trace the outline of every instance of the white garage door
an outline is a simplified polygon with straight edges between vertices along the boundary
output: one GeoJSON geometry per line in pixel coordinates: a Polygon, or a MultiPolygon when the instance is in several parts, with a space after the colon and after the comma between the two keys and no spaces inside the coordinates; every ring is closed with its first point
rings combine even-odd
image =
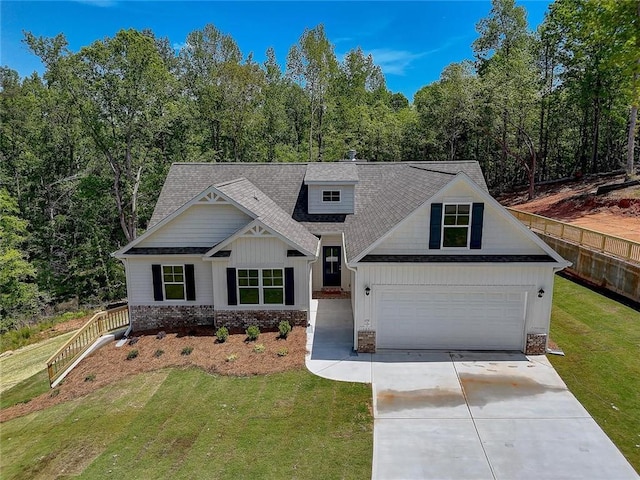
{"type": "Polygon", "coordinates": [[[526,293],[506,287],[450,287],[446,289],[431,287],[379,287],[375,289],[377,348],[406,349],[518,350],[523,349],[526,293]]]}

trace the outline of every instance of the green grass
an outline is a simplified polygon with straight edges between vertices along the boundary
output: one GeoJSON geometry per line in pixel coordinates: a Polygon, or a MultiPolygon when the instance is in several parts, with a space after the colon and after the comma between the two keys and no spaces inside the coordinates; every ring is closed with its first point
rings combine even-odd
{"type": "Polygon", "coordinates": [[[45,332],[57,324],[66,322],[74,319],[84,317],[90,312],[86,310],[81,310],[74,312],[67,312],[53,317],[40,319],[37,323],[20,326],[19,328],[12,329],[4,333],[0,334],[0,352],[4,352],[8,350],[15,350],[22,347],[40,342],[44,339],[51,336],[51,333],[45,332]]]}
{"type": "Polygon", "coordinates": [[[305,370],[255,377],[214,377],[198,369],[167,369],[135,376],[96,391],[88,396],[3,423],[0,432],[0,469],[3,479],[51,478],[60,475],[78,475],[82,478],[173,478],[214,478],[219,479],[258,478],[371,478],[372,420],[369,410],[371,391],[369,385],[330,381],[313,375],[305,370]]]}
{"type": "Polygon", "coordinates": [[[565,351],[566,357],[549,356],[551,362],[569,388],[621,451],[636,470],[640,471],[640,392],[640,313],[617,302],[560,277],[556,277],[551,327],[551,338],[565,351]]]}
{"type": "Polygon", "coordinates": [[[46,360],[52,355],[72,336],[74,332],[68,332],[68,333],[42,341],[39,343],[26,346],[0,358],[0,394],[4,396],[4,392],[16,385],[24,380],[29,378],[46,367],[46,360]]]}
{"type": "Polygon", "coordinates": [[[27,403],[32,399],[50,390],[48,374],[46,368],[1,393],[0,398],[0,409],[9,407],[19,403],[27,403]]]}

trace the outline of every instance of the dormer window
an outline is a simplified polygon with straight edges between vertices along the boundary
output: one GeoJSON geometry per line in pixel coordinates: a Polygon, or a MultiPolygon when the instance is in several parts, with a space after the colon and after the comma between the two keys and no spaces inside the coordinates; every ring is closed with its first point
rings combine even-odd
{"type": "Polygon", "coordinates": [[[308,191],[307,196],[308,205],[307,212],[311,214],[355,214],[355,189],[358,182],[358,173],[355,163],[326,162],[324,163],[308,163],[306,171],[304,181],[308,191]]]}
{"type": "Polygon", "coordinates": [[[341,194],[340,190],[323,190],[322,195],[322,201],[325,202],[340,202],[341,200],[341,194]]]}
{"type": "Polygon", "coordinates": [[[442,246],[446,248],[449,247],[454,247],[464,248],[468,247],[471,204],[444,204],[444,210],[442,232],[442,246]]]}

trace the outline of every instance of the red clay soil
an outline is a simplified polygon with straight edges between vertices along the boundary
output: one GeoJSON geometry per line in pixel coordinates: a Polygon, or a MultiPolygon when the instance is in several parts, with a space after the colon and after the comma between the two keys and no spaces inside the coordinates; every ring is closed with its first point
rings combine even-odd
{"type": "Polygon", "coordinates": [[[526,201],[526,194],[521,192],[504,196],[500,200],[503,205],[511,206],[520,210],[529,212],[631,240],[640,242],[640,187],[636,186],[596,196],[595,192],[598,186],[602,185],[622,182],[622,177],[577,181],[539,188],[535,199],[531,201],[526,201]]]}
{"type": "Polygon", "coordinates": [[[302,368],[305,362],[306,344],[306,330],[296,326],[285,340],[278,338],[278,332],[263,332],[255,342],[247,342],[244,334],[230,335],[226,343],[217,343],[212,328],[200,328],[185,332],[167,333],[163,339],[151,332],[138,336],[133,345],[128,344],[117,348],[115,342],[107,345],[83,360],[63,381],[58,387],[25,403],[0,410],[0,423],[14,418],[83,396],[106,385],[132,375],[168,367],[186,368],[194,366],[212,374],[239,376],[262,375],[302,368]],[[134,350],[138,351],[137,357],[127,361],[127,356],[134,350]],[[192,352],[188,355],[181,354],[186,347],[192,347],[192,352]],[[264,345],[264,351],[260,353],[254,350],[257,345],[264,345]],[[229,359],[234,354],[237,358],[229,359]]]}

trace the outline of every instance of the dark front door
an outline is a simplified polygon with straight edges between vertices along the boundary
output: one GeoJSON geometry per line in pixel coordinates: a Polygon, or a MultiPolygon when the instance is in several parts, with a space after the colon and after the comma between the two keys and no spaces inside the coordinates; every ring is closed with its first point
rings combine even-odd
{"type": "Polygon", "coordinates": [[[341,247],[337,246],[323,246],[323,286],[328,287],[337,287],[341,286],[341,247]]]}

